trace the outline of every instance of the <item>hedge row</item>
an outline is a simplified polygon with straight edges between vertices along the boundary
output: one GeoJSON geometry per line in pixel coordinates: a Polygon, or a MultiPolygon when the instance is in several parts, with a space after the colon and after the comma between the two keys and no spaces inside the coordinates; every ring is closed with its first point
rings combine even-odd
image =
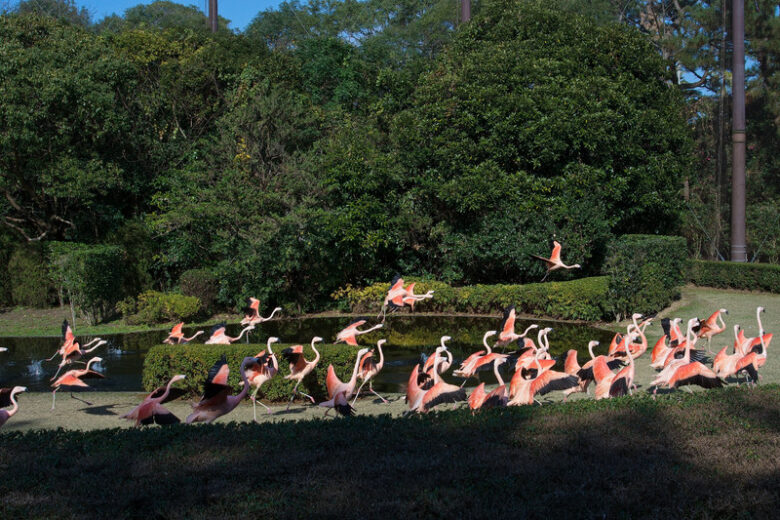
{"type": "MultiPolygon", "coordinates": [[[[166,384],[175,374],[184,374],[187,378],[176,384],[195,396],[201,395],[208,371],[224,353],[230,366],[229,382],[237,393],[241,389],[238,369],[244,357],[253,356],[266,349],[266,345],[250,344],[217,345],[193,344],[191,345],[160,345],[152,347],[147,354],[144,363],[142,382],[145,389],[149,391],[166,384]]],[[[339,378],[346,381],[351,377],[357,353],[360,348],[344,345],[319,344],[315,346],[322,356],[317,366],[302,382],[299,389],[315,398],[318,402],[327,400],[325,381],[328,365],[332,363],[339,378]]],[[[283,401],[289,399],[295,383],[282,377],[289,374],[289,365],[281,356],[281,351],[291,345],[277,343],[272,346],[279,362],[279,374],[263,386],[258,396],[270,401],[283,401]]],[[[310,361],[315,356],[308,343],[304,348],[305,358],[310,361]]]]}
{"type": "Polygon", "coordinates": [[[780,265],[772,264],[765,264],[692,260],[688,264],[688,281],[698,286],[702,286],[729,289],[758,290],[776,293],[780,293],[780,265]]]}
{"type": "Polygon", "coordinates": [[[636,312],[646,314],[660,311],[674,300],[679,298],[679,287],[683,284],[686,267],[687,255],[686,242],[684,237],[648,235],[624,235],[610,243],[608,256],[605,266],[605,273],[609,278],[609,306],[618,319],[636,312]]]}
{"type": "MultiPolygon", "coordinates": [[[[558,318],[594,321],[611,318],[611,311],[608,299],[608,278],[604,276],[578,279],[573,281],[541,283],[522,285],[482,285],[454,287],[442,282],[430,281],[417,281],[414,293],[423,294],[430,290],[435,290],[434,298],[417,302],[416,309],[423,312],[446,312],[495,313],[510,305],[515,305],[518,312],[528,314],[558,318]]],[[[343,301],[355,313],[379,312],[382,301],[389,288],[389,283],[378,283],[364,288],[348,287],[334,294],[334,298],[343,301]]]]}

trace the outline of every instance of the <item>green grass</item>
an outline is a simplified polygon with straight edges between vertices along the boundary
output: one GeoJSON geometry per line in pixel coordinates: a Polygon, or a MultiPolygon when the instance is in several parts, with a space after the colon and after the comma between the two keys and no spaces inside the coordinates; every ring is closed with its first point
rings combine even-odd
{"type": "Polygon", "coordinates": [[[267,516],[274,518],[330,517],[539,518],[771,518],[780,506],[777,483],[780,472],[780,387],[773,385],[753,389],[739,388],[693,394],[675,393],[655,401],[645,397],[493,410],[473,416],[465,410],[400,419],[386,415],[327,420],[251,424],[182,425],[167,429],[116,429],[81,432],[57,430],[0,433],[0,517],[119,518],[139,517],[186,518],[267,516]]]}

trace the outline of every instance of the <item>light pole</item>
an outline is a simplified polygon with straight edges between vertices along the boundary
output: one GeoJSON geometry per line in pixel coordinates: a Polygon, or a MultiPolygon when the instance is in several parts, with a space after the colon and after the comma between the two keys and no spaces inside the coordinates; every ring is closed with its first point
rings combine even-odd
{"type": "Polygon", "coordinates": [[[745,151],[746,131],[745,106],[744,42],[745,38],[744,25],[744,0],[733,0],[732,32],[733,36],[733,82],[732,86],[733,104],[733,121],[732,140],[733,150],[732,173],[731,237],[731,260],[737,262],[747,262],[746,248],[745,183],[745,151]]]}
{"type": "Polygon", "coordinates": [[[218,15],[217,0],[209,0],[209,20],[210,26],[212,33],[216,33],[218,25],[217,23],[218,19],[218,15]]]}

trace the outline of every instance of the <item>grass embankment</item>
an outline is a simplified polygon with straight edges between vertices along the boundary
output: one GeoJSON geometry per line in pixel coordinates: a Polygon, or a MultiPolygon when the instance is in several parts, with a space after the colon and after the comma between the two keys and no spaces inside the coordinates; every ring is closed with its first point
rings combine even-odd
{"type": "Polygon", "coordinates": [[[3,432],[0,436],[0,509],[3,518],[56,517],[60,518],[145,517],[176,518],[241,517],[264,514],[274,518],[329,517],[466,517],[657,518],[772,518],[780,505],[777,482],[780,477],[780,387],[761,387],[665,396],[656,401],[643,397],[486,411],[474,417],[466,410],[398,420],[385,416],[269,424],[225,424],[130,430],[3,432]]]}

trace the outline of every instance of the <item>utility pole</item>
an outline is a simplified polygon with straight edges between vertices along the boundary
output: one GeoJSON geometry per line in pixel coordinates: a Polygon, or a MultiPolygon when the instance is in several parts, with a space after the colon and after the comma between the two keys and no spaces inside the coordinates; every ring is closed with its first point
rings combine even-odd
{"type": "Polygon", "coordinates": [[[470,21],[471,15],[471,0],[461,0],[461,22],[466,22],[470,21]]]}
{"type": "Polygon", "coordinates": [[[217,23],[218,19],[218,15],[217,0],[209,0],[209,18],[210,26],[212,33],[216,33],[218,25],[217,23]]]}
{"type": "Polygon", "coordinates": [[[731,242],[731,261],[738,262],[747,262],[746,241],[745,165],[746,161],[745,154],[746,133],[745,104],[744,43],[745,38],[744,25],[744,0],[733,0],[732,32],[733,36],[733,76],[732,93],[733,97],[732,134],[733,155],[732,166],[731,242]]]}

